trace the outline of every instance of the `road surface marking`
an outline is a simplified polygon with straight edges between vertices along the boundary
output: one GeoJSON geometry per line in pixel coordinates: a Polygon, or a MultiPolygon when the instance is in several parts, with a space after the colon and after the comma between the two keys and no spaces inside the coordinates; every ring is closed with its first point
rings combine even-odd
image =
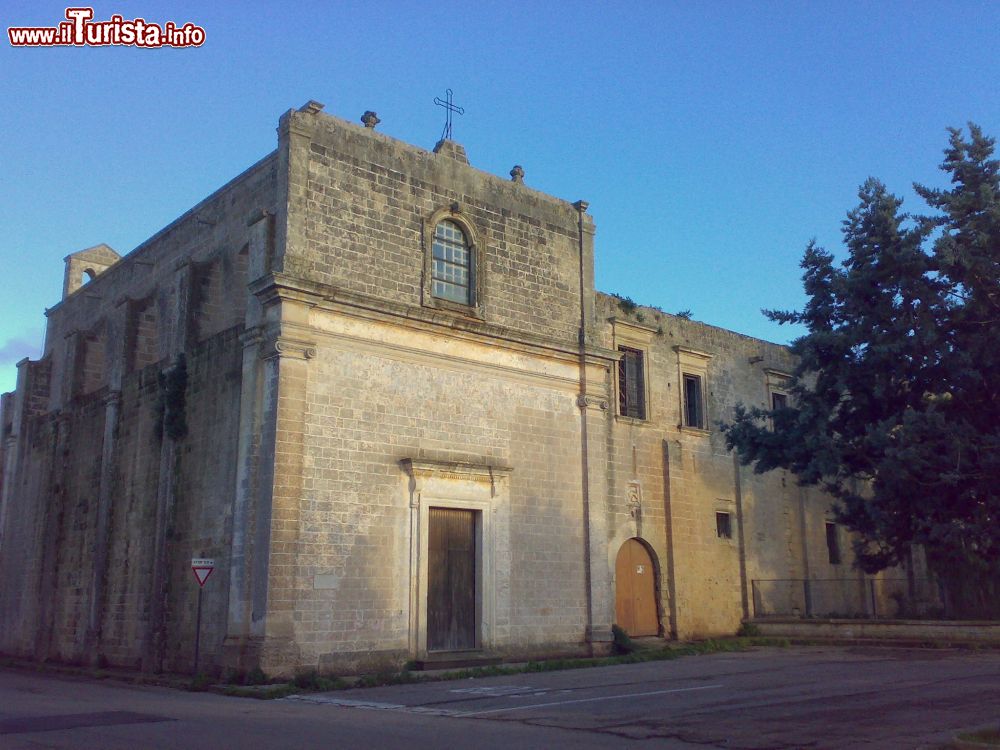
{"type": "Polygon", "coordinates": [[[464,717],[475,716],[495,713],[533,709],[580,703],[642,697],[674,693],[698,691],[724,687],[720,684],[711,685],[636,693],[559,701],[545,703],[460,713],[455,716],[464,717]]]}

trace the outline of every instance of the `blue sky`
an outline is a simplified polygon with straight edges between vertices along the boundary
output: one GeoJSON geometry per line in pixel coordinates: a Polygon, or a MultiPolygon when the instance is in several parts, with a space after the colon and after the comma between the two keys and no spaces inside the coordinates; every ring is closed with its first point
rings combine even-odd
{"type": "MultiPolygon", "coordinates": [[[[597,224],[597,287],[673,312],[689,308],[696,319],[779,342],[797,333],[764,320],[760,307],[797,308],[803,303],[797,262],[812,236],[832,251],[839,246],[841,222],[866,176],[878,176],[919,212],[911,182],[943,185],[939,165],[948,127],[977,121],[989,134],[1000,137],[1000,2],[520,2],[151,3],[124,0],[93,5],[97,21],[115,14],[158,22],[197,23],[207,31],[203,47],[186,49],[78,48],[17,49],[0,42],[0,229],[0,262],[6,270],[0,327],[0,392],[13,389],[16,360],[39,354],[46,308],[60,299],[63,256],[104,241],[124,254],[275,147],[278,115],[315,98],[329,113],[356,121],[367,108],[379,112],[381,132],[430,149],[438,139],[444,119],[432,100],[450,86],[467,114],[456,119],[454,134],[476,167],[505,176],[516,162],[524,166],[528,185],[568,200],[586,199],[597,224]]],[[[64,3],[7,1],[0,12],[4,26],[54,25],[64,19],[64,3]]]]}

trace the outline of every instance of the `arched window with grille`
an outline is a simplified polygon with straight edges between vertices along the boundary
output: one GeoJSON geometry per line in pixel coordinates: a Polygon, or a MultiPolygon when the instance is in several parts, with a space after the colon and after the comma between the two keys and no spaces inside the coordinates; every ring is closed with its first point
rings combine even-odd
{"type": "Polygon", "coordinates": [[[473,290],[473,250],[462,228],[455,222],[448,220],[437,222],[433,242],[432,293],[434,297],[464,305],[474,305],[473,290]]]}

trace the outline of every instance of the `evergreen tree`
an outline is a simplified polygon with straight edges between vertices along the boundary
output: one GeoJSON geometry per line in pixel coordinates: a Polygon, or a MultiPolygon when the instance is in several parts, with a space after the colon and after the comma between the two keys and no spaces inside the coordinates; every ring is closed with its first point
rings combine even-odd
{"type": "Polygon", "coordinates": [[[737,407],[734,423],[724,426],[728,445],[760,473],[778,467],[794,471],[803,483],[821,485],[837,499],[837,518],[856,534],[855,550],[862,569],[872,573],[905,560],[912,545],[923,545],[932,568],[946,586],[953,613],[1000,617],[1000,374],[1000,162],[992,158],[994,142],[971,124],[969,140],[953,128],[942,169],[952,177],[950,190],[915,187],[936,214],[913,218],[901,212],[901,201],[872,178],[861,187],[858,207],[849,213],[843,228],[847,259],[836,265],[832,255],[810,243],[802,262],[807,303],[801,312],[764,311],[774,321],[803,324],[808,332],[791,345],[798,358],[787,406],[775,411],[737,407]]]}

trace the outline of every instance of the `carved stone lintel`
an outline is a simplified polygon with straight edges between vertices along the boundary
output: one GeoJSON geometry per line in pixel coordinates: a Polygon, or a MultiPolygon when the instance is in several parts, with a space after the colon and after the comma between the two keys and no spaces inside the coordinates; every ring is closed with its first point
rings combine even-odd
{"type": "Polygon", "coordinates": [[[307,360],[315,357],[317,352],[315,343],[283,337],[279,337],[265,343],[262,356],[265,360],[277,357],[307,360]]]}
{"type": "Polygon", "coordinates": [[[597,409],[604,411],[608,410],[610,406],[609,402],[605,399],[595,396],[579,394],[577,398],[577,406],[582,409],[588,408],[597,409]]]}

